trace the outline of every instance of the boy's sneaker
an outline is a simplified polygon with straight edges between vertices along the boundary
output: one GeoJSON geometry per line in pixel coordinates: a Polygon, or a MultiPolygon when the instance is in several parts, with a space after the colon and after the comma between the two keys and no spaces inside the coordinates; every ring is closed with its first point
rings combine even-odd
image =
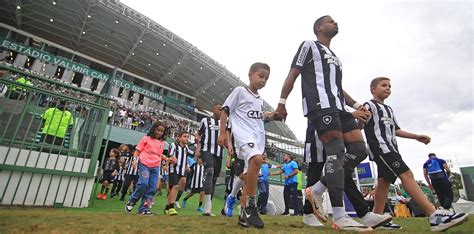
{"type": "Polygon", "coordinates": [[[96,198],[98,199],[102,199],[102,195],[104,194],[100,193],[98,194],[97,194],[96,198]]]}
{"type": "Polygon", "coordinates": [[[450,228],[460,224],[467,220],[468,216],[467,214],[463,213],[455,213],[441,208],[437,210],[429,217],[429,221],[431,226],[431,231],[444,231],[450,228]]]}
{"type": "Polygon", "coordinates": [[[179,205],[179,201],[175,201],[174,206],[179,209],[181,208],[180,203],[179,205]]]}
{"type": "MultiPolygon", "coordinates": [[[[184,200],[182,202],[182,208],[186,208],[187,202],[188,201],[184,200]]],[[[179,203],[179,202],[178,201],[178,203],[179,203]]]]}
{"type": "Polygon", "coordinates": [[[392,216],[388,214],[382,214],[384,215],[374,213],[372,212],[368,212],[365,216],[360,219],[360,223],[368,227],[370,227],[374,229],[378,227],[383,226],[386,224],[387,224],[392,220],[392,216]]]}
{"type": "Polygon", "coordinates": [[[139,215],[149,216],[153,216],[155,214],[153,213],[149,210],[145,210],[147,211],[140,212],[139,215]]]}
{"type": "Polygon", "coordinates": [[[104,200],[108,199],[107,198],[107,195],[106,194],[102,194],[102,195],[101,199],[104,200]]]}
{"type": "Polygon", "coordinates": [[[204,212],[204,209],[202,207],[198,207],[197,210],[197,211],[202,212],[204,212]]]}
{"type": "Polygon", "coordinates": [[[129,203],[128,201],[125,207],[126,212],[129,213],[133,210],[133,208],[134,204],[129,201],[129,203]]]}
{"type": "Polygon", "coordinates": [[[378,229],[393,230],[401,230],[402,228],[402,226],[397,224],[391,223],[393,222],[389,222],[384,225],[378,227],[378,229]]]}
{"type": "Polygon", "coordinates": [[[316,217],[315,215],[311,213],[312,214],[303,214],[303,223],[307,225],[307,226],[314,227],[320,227],[324,226],[316,217]]]}
{"type": "Polygon", "coordinates": [[[231,195],[229,195],[226,200],[225,212],[228,217],[232,217],[233,215],[233,211],[234,205],[236,201],[237,198],[231,195]]]}
{"type": "Polygon", "coordinates": [[[336,230],[347,230],[351,231],[364,232],[373,231],[373,229],[353,220],[353,219],[346,215],[346,216],[337,220],[333,220],[332,228],[336,230]]]}
{"type": "Polygon", "coordinates": [[[239,225],[243,226],[244,227],[248,227],[263,228],[264,224],[259,215],[256,207],[247,207],[243,208],[240,215],[239,216],[239,222],[238,220],[239,225]]]}
{"type": "Polygon", "coordinates": [[[167,215],[172,216],[174,216],[178,214],[178,213],[175,208],[170,208],[168,211],[167,215]]]}

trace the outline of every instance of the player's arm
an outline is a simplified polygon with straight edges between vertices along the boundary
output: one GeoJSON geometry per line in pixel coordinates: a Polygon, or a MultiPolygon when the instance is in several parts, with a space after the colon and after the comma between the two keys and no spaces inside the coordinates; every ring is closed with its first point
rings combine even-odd
{"type": "Polygon", "coordinates": [[[425,144],[426,144],[430,143],[431,139],[429,136],[425,135],[421,135],[408,132],[401,129],[397,129],[396,132],[396,136],[404,138],[413,139],[414,139],[425,144]]]}
{"type": "Polygon", "coordinates": [[[286,100],[293,88],[296,80],[300,73],[300,70],[296,68],[291,68],[284,83],[282,88],[279,102],[275,112],[274,120],[282,120],[286,119],[287,113],[285,105],[286,105],[286,100]]]}
{"type": "Polygon", "coordinates": [[[355,101],[347,92],[343,90],[343,93],[346,104],[347,105],[351,107],[356,110],[361,110],[363,109],[363,105],[355,101]]]}
{"type": "Polygon", "coordinates": [[[217,142],[219,146],[224,147],[225,147],[226,139],[227,138],[226,129],[229,112],[229,108],[226,106],[227,107],[223,107],[223,111],[221,112],[220,121],[220,127],[219,134],[217,142]]]}
{"type": "Polygon", "coordinates": [[[280,175],[284,172],[282,170],[278,170],[280,171],[270,173],[271,176],[280,175]]]}
{"type": "Polygon", "coordinates": [[[227,128],[226,131],[226,139],[228,152],[230,156],[233,156],[234,155],[234,151],[232,143],[232,133],[230,128],[227,128]]]}
{"type": "Polygon", "coordinates": [[[201,137],[204,132],[205,125],[204,124],[205,119],[203,119],[202,121],[201,119],[200,127],[197,133],[195,133],[195,146],[196,144],[195,155],[198,159],[199,158],[201,154],[201,146],[200,141],[201,143],[201,137]]]}

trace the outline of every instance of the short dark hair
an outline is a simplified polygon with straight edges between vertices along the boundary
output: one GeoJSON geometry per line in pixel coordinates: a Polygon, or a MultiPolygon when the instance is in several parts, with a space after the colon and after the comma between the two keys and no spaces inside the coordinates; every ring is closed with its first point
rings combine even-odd
{"type": "Polygon", "coordinates": [[[434,153],[430,153],[429,152],[428,157],[435,156],[437,155],[434,153]]]}
{"type": "Polygon", "coordinates": [[[268,70],[270,73],[270,66],[268,64],[259,62],[255,62],[257,63],[252,64],[249,70],[249,75],[255,73],[257,70],[262,69],[268,70]]]}
{"type": "Polygon", "coordinates": [[[375,78],[371,81],[370,86],[370,90],[372,94],[372,89],[376,87],[381,81],[386,80],[390,81],[390,79],[386,77],[378,77],[376,78],[375,78]]]}
{"type": "Polygon", "coordinates": [[[120,155],[120,150],[116,148],[112,148],[111,151],[111,152],[115,153],[115,157],[119,157],[120,155]]]}
{"type": "Polygon", "coordinates": [[[185,134],[189,134],[189,132],[187,131],[179,131],[177,135],[178,138],[184,135],[185,134]]]}
{"type": "Polygon", "coordinates": [[[313,27],[313,31],[316,36],[317,34],[317,28],[322,25],[323,21],[323,20],[325,17],[329,17],[329,15],[326,15],[322,16],[315,21],[313,27]]]}

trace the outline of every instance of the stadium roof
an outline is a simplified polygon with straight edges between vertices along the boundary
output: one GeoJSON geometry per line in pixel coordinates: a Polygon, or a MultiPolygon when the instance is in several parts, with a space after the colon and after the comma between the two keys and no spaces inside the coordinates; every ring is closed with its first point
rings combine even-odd
{"type": "MultiPolygon", "coordinates": [[[[116,0],[2,0],[0,22],[73,50],[103,62],[110,67],[116,67],[143,77],[150,81],[163,85],[196,98],[197,109],[211,110],[213,103],[222,103],[235,86],[245,85],[242,81],[223,66],[182,38],[147,17],[116,0]]],[[[273,122],[267,125],[268,131],[296,140],[295,136],[285,123],[273,122]]],[[[273,110],[265,101],[264,110],[273,110]]]]}

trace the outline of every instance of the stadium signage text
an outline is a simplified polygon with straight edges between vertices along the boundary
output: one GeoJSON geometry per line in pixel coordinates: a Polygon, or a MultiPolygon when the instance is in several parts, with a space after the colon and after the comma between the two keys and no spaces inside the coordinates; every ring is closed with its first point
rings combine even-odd
{"type": "Polygon", "coordinates": [[[163,96],[158,93],[150,91],[146,89],[140,87],[130,82],[124,80],[114,79],[113,81],[113,85],[124,88],[124,89],[131,90],[135,92],[152,98],[163,102],[164,100],[163,96]]]}
{"type": "Polygon", "coordinates": [[[92,69],[84,65],[59,57],[53,55],[47,52],[20,44],[0,37],[1,44],[0,45],[5,48],[11,50],[15,51],[24,55],[38,59],[42,61],[60,66],[71,70],[75,72],[81,73],[87,76],[104,81],[109,80],[109,75],[92,69]]]}

